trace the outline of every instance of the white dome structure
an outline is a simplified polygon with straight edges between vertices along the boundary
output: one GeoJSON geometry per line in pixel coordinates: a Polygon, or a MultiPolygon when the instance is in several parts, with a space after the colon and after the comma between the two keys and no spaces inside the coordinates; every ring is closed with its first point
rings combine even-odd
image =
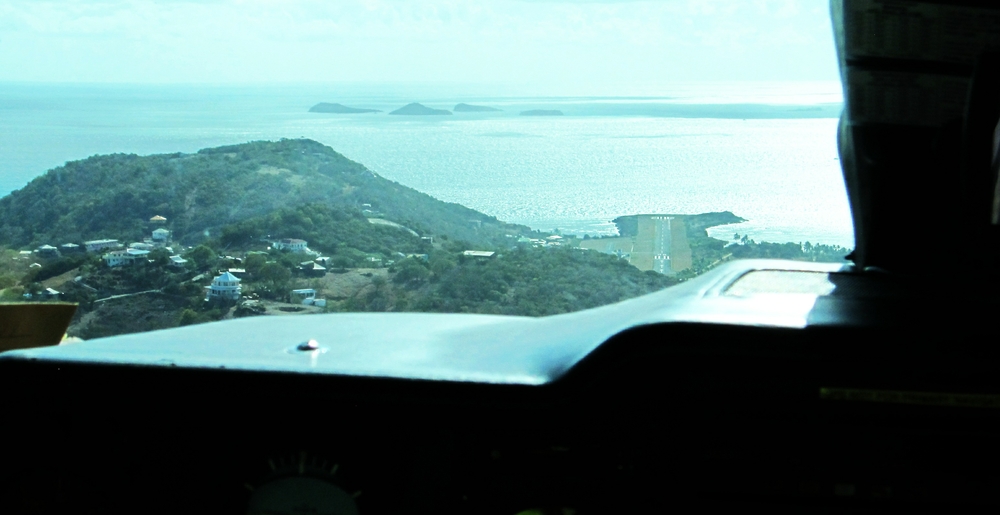
{"type": "Polygon", "coordinates": [[[206,300],[215,297],[230,300],[239,300],[241,293],[241,279],[227,271],[223,273],[214,279],[210,286],[206,287],[208,291],[207,293],[206,300]]]}

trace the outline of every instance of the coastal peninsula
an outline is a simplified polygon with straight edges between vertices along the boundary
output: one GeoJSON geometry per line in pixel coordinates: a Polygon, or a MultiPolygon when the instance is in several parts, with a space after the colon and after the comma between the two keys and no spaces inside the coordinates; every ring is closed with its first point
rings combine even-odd
{"type": "Polygon", "coordinates": [[[80,305],[68,334],[86,339],[248,316],[288,315],[335,311],[461,312],[529,316],[542,316],[591,308],[662,289],[734,258],[771,258],[842,262],[847,248],[808,243],[759,243],[735,233],[729,242],[708,236],[706,228],[743,221],[732,213],[630,215],[615,218],[619,236],[597,238],[533,230],[454,203],[444,202],[385,178],[320,143],[302,138],[205,148],[193,154],[174,153],[144,156],[118,154],[93,156],[54,168],[0,200],[0,302],[65,301],[80,305]],[[219,281],[239,284],[230,294],[212,294],[219,281]]]}
{"type": "Polygon", "coordinates": [[[426,115],[452,115],[452,112],[444,109],[438,109],[430,108],[419,103],[411,103],[389,113],[391,115],[415,115],[419,116],[426,115]]]}
{"type": "Polygon", "coordinates": [[[0,200],[0,302],[60,300],[80,305],[68,334],[86,339],[248,316],[293,315],[337,311],[463,312],[539,316],[586,309],[652,292],[677,283],[673,278],[622,265],[618,257],[575,249],[577,238],[537,231],[452,203],[444,202],[383,177],[316,141],[283,139],[203,149],[193,154],[98,155],[57,167],[0,200]]]}
{"type": "Polygon", "coordinates": [[[318,113],[351,114],[377,113],[382,111],[375,109],[368,109],[348,107],[338,103],[330,103],[322,102],[312,106],[308,112],[318,113]]]}

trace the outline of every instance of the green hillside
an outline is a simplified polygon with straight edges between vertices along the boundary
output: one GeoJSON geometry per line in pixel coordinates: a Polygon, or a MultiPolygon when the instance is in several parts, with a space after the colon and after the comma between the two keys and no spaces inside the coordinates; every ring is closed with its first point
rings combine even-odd
{"type": "Polygon", "coordinates": [[[454,203],[448,203],[384,178],[318,142],[302,139],[271,142],[263,141],[201,150],[193,155],[180,153],[143,156],[120,154],[95,156],[52,169],[25,186],[0,200],[0,245],[18,247],[75,242],[98,238],[139,239],[148,233],[147,220],[156,214],[167,218],[175,241],[192,244],[217,235],[220,228],[284,208],[320,204],[368,210],[367,216],[384,218],[406,226],[423,235],[444,234],[478,244],[500,243],[505,234],[529,230],[525,227],[505,224],[492,217],[454,203]]]}
{"type": "MultiPolygon", "coordinates": [[[[814,261],[841,260],[847,249],[827,245],[759,243],[735,234],[731,242],[709,238],[705,228],[743,220],[730,212],[685,215],[694,266],[673,277],[637,269],[616,256],[580,249],[577,237],[551,236],[506,223],[458,204],[446,203],[381,177],[323,145],[309,140],[278,140],[207,149],[194,154],[96,156],[51,170],[0,201],[0,302],[59,299],[80,305],[68,333],[86,339],[241,317],[345,311],[404,311],[481,313],[541,316],[590,308],[656,291],[735,258],[773,257],[814,261]],[[114,267],[100,253],[27,252],[25,247],[112,237],[128,244],[151,234],[153,215],[163,215],[177,245],[153,250],[144,258],[114,267]],[[239,274],[242,289],[238,299],[206,298],[206,287],[223,271],[239,274]],[[278,250],[272,242],[281,238],[306,239],[313,253],[278,250]],[[295,290],[310,289],[323,304],[305,305],[295,290]],[[174,262],[170,255],[179,253],[184,261],[174,262]]],[[[623,237],[636,234],[639,225],[637,215],[614,219],[623,237]]]]}

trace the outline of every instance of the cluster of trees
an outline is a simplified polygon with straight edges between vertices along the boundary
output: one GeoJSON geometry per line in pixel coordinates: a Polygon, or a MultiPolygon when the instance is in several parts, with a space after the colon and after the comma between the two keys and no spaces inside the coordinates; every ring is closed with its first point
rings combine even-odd
{"type": "Polygon", "coordinates": [[[398,253],[426,253],[431,245],[409,231],[396,227],[370,223],[358,208],[347,206],[334,206],[323,204],[311,204],[300,207],[279,209],[265,216],[256,217],[221,228],[217,245],[222,248],[248,248],[255,245],[259,246],[264,238],[294,237],[307,240],[312,248],[321,249],[325,255],[335,258],[338,267],[361,266],[370,253],[388,257],[398,253]]]}
{"type": "Polygon", "coordinates": [[[780,243],[760,242],[744,237],[739,245],[731,245],[726,249],[730,250],[734,259],[754,259],[761,258],[821,262],[846,262],[846,256],[851,252],[847,248],[835,245],[804,243],[780,243]]]}
{"type": "Polygon", "coordinates": [[[844,247],[833,245],[802,243],[783,243],[757,242],[748,238],[737,239],[736,243],[729,243],[712,238],[704,237],[691,240],[693,267],[678,275],[679,278],[686,279],[699,275],[724,262],[736,259],[780,259],[817,262],[845,262],[850,250],[844,247]]]}
{"type": "Polygon", "coordinates": [[[36,268],[29,271],[21,281],[23,283],[40,282],[59,275],[79,267],[85,263],[93,262],[97,259],[96,256],[81,253],[60,257],[56,259],[49,260],[40,268],[36,268]]]}
{"type": "Polygon", "coordinates": [[[586,309],[649,293],[677,283],[675,279],[652,272],[642,272],[617,257],[571,248],[526,248],[504,250],[492,258],[474,258],[448,252],[434,252],[427,261],[411,258],[398,262],[391,269],[392,281],[382,281],[345,303],[344,309],[352,311],[408,311],[478,313],[541,316],[586,309]]]}

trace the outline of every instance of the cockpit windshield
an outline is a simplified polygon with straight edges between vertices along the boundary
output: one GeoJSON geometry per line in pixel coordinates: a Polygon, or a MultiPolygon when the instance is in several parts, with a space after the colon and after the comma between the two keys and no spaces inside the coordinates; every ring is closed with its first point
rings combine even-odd
{"type": "Polygon", "coordinates": [[[609,304],[678,284],[732,259],[766,258],[841,262],[854,244],[850,213],[838,158],[836,133],[843,100],[827,2],[660,1],[395,1],[32,2],[0,1],[0,302],[77,302],[69,336],[86,339],[250,316],[293,316],[346,311],[408,311],[545,316],[609,304]]]}

